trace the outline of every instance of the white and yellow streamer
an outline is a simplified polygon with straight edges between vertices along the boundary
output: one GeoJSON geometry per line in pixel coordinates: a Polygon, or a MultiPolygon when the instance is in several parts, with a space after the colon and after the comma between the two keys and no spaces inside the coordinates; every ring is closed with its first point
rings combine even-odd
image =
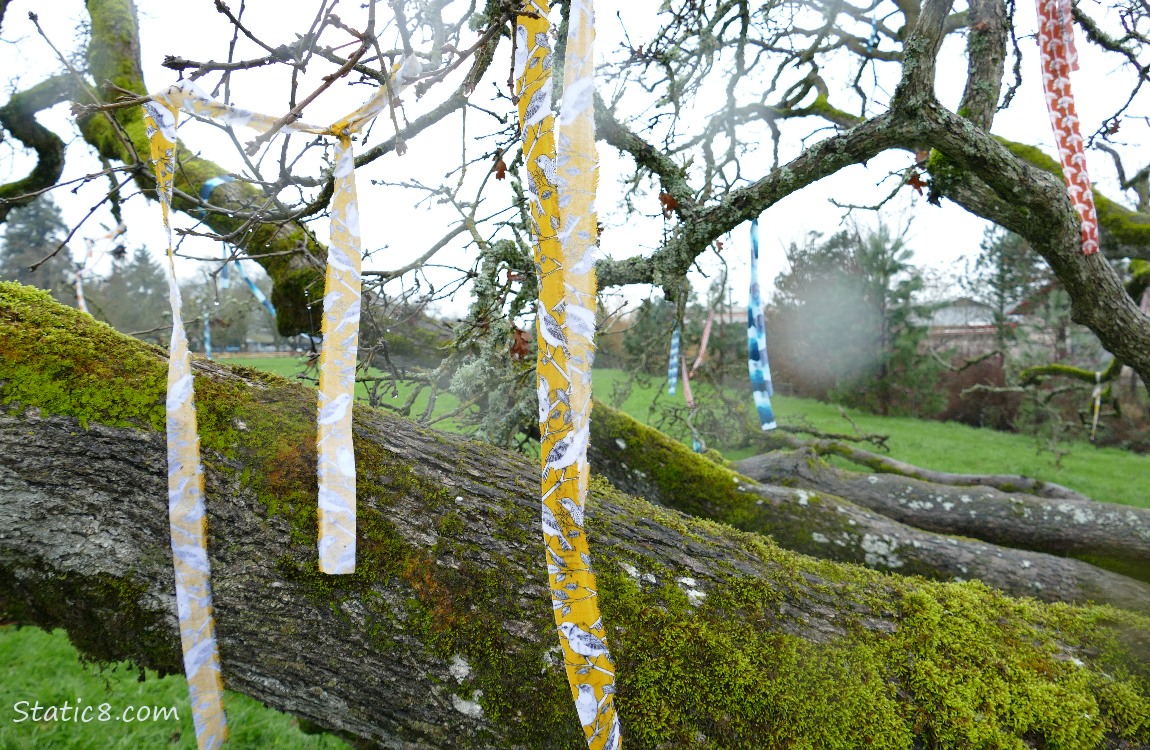
{"type": "Polygon", "coordinates": [[[560,136],[556,147],[555,119],[551,107],[553,53],[547,0],[527,0],[517,21],[514,71],[527,170],[529,207],[534,229],[536,267],[540,284],[538,311],[538,388],[542,457],[542,522],[553,607],[573,699],[590,750],[617,750],[623,746],[615,706],[615,668],[607,647],[584,526],[589,468],[585,454],[589,440],[591,401],[591,366],[594,354],[596,229],[594,205],[597,171],[593,118],[593,10],[589,0],[571,0],[560,136]]]}
{"type": "Polygon", "coordinates": [[[176,133],[176,112],[150,101],[145,107],[145,118],[168,243],[168,284],[173,326],[169,354],[166,408],[169,514],[171,544],[173,553],[177,604],[185,672],[199,750],[215,750],[226,741],[228,732],[222,697],[223,689],[212,607],[209,564],[206,540],[206,513],[190,358],[181,312],[181,296],[175,273],[171,235],[170,216],[175,167],[176,133]]]}
{"type": "MultiPolygon", "coordinates": [[[[169,295],[173,319],[168,381],[167,420],[169,483],[169,509],[181,637],[199,750],[221,747],[227,736],[218,651],[214,634],[206,537],[206,519],[192,379],[178,285],[175,278],[170,221],[175,168],[176,130],[180,110],[197,117],[266,132],[278,125],[278,119],[215,101],[189,81],[180,81],[145,104],[145,117],[169,247],[169,295]]],[[[361,263],[359,215],[355,186],[351,136],[377,117],[419,72],[420,63],[411,56],[394,69],[389,86],[380,87],[368,102],[328,128],[293,121],[282,130],[332,136],[336,139],[333,175],[335,183],[331,209],[331,236],[325,285],[317,436],[319,496],[319,569],[326,574],[353,574],[355,567],[355,464],[351,426],[360,311],[361,263]]]]}

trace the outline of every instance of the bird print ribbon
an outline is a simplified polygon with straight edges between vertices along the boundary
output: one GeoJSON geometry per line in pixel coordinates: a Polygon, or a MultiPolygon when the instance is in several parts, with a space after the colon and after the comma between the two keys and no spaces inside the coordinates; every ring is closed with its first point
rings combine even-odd
{"type": "Polygon", "coordinates": [[[144,104],[145,120],[168,244],[168,287],[173,326],[170,344],[166,407],[169,519],[174,566],[176,595],[185,673],[187,679],[193,721],[199,750],[215,750],[227,740],[227,725],[223,705],[223,689],[213,615],[206,538],[206,513],[189,350],[181,314],[181,296],[175,273],[170,218],[175,168],[177,114],[174,109],[154,101],[144,104]]]}
{"type": "Polygon", "coordinates": [[[1072,8],[1069,0],[1037,0],[1038,18],[1038,35],[1044,92],[1064,176],[1072,202],[1080,217],[1083,254],[1090,255],[1099,251],[1099,231],[1097,214],[1086,162],[1069,74],[1079,68],[1074,40],[1072,8]]]}
{"type": "Polygon", "coordinates": [[[677,382],[677,375],[680,364],[680,340],[681,334],[678,324],[673,331],[671,340],[667,372],[668,388],[668,394],[672,396],[676,394],[677,382]]]}
{"type": "Polygon", "coordinates": [[[538,307],[538,388],[542,474],[542,523],[553,609],[575,708],[590,750],[617,750],[623,746],[614,701],[614,664],[608,651],[584,526],[588,471],[587,457],[595,318],[596,220],[594,210],[597,170],[593,118],[593,10],[589,0],[571,0],[561,119],[562,132],[557,145],[551,93],[554,60],[546,0],[526,0],[516,25],[514,71],[527,176],[527,195],[533,229],[535,265],[540,284],[538,307]]]}
{"type": "MultiPolygon", "coordinates": [[[[214,636],[206,539],[206,520],[192,380],[185,330],[180,314],[180,293],[175,278],[170,219],[175,170],[176,130],[180,109],[198,117],[266,132],[281,125],[279,119],[245,110],[213,100],[187,79],[154,96],[143,107],[169,248],[169,297],[174,328],[169,358],[167,421],[170,523],[176,572],[176,589],[185,665],[199,750],[219,747],[226,738],[218,651],[214,636]]],[[[412,56],[394,68],[389,85],[380,87],[368,102],[328,128],[297,122],[285,124],[281,129],[335,137],[331,231],[325,287],[317,443],[319,491],[319,569],[326,574],[353,574],[355,562],[355,471],[351,424],[360,306],[359,212],[356,197],[351,136],[381,113],[419,71],[419,61],[412,56]]]]}
{"type": "Polygon", "coordinates": [[[758,277],[759,244],[758,235],[758,221],[753,219],[750,226],[751,245],[750,291],[748,309],[748,365],[754,401],[757,409],[762,431],[777,428],[770,398],[773,391],[767,351],[767,340],[758,277]]]}
{"type": "MultiPolygon", "coordinates": [[[[419,60],[413,56],[394,68],[390,84],[379,88],[367,103],[327,128],[296,121],[282,126],[282,130],[330,136],[335,139],[333,159],[334,190],[331,206],[331,232],[325,285],[317,433],[319,517],[319,571],[329,574],[353,574],[355,567],[355,467],[351,425],[360,310],[361,265],[359,215],[354,176],[354,156],[350,137],[379,115],[419,72],[419,60]]],[[[179,109],[198,117],[265,132],[281,126],[281,119],[214,101],[190,81],[184,80],[152,98],[166,110],[174,125],[179,109]]]]}

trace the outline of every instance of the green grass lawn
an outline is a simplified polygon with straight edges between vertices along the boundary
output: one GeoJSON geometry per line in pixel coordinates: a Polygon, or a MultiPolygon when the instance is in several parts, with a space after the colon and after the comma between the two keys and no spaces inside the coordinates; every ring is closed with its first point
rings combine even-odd
{"type": "MultiPolygon", "coordinates": [[[[178,675],[160,679],[151,674],[142,684],[126,665],[114,670],[80,665],[76,653],[61,630],[51,635],[37,629],[0,627],[0,750],[37,750],[55,748],[195,748],[184,679],[178,675]],[[177,707],[179,719],[142,723],[12,722],[20,716],[12,708],[18,701],[38,701],[43,705],[76,704],[78,698],[88,705],[177,707]]],[[[1059,469],[1052,454],[1037,450],[1034,438],[948,423],[876,416],[851,409],[845,412],[864,432],[889,435],[890,456],[931,469],[960,472],[1019,473],[1063,484],[1101,500],[1150,507],[1146,478],[1150,476],[1150,458],[1080,442],[1068,444],[1059,469]]],[[[290,718],[241,695],[228,694],[227,701],[233,748],[338,748],[347,746],[333,737],[304,735],[290,718]]],[[[837,406],[810,400],[778,396],[772,400],[780,424],[804,424],[829,432],[854,431],[837,406]]],[[[225,357],[221,361],[293,377],[305,370],[304,358],[259,358],[225,357]]],[[[661,378],[644,387],[635,384],[624,401],[615,405],[643,422],[653,421],[651,409],[661,378]]],[[[596,396],[610,404],[614,386],[628,376],[618,370],[595,370],[596,396]]],[[[433,413],[442,415],[458,407],[457,399],[441,394],[433,413]]],[[[682,391],[675,396],[659,395],[658,405],[684,406],[682,391]]],[[[725,451],[726,458],[736,460],[757,452],[756,447],[725,451]]],[[[428,400],[425,392],[416,402],[412,413],[421,414],[428,400]]],[[[708,387],[700,382],[693,387],[697,398],[706,398],[708,387]]],[[[411,389],[403,386],[392,402],[404,403],[411,389]]],[[[457,429],[457,423],[448,420],[437,425],[442,429],[457,429]]],[[[366,387],[360,383],[358,395],[366,399],[366,387]]],[[[744,394],[728,391],[727,396],[741,399],[744,394]]]]}
{"type": "MultiPolygon", "coordinates": [[[[890,457],[929,469],[966,473],[997,473],[1020,474],[1065,485],[1101,501],[1150,507],[1150,489],[1145,483],[1150,474],[1150,456],[1141,456],[1115,448],[1098,448],[1085,441],[1062,442],[1061,467],[1052,451],[1039,449],[1039,443],[1031,436],[970,427],[957,423],[879,416],[852,409],[842,409],[862,432],[889,435],[890,457]]],[[[780,425],[808,425],[827,432],[851,433],[854,429],[835,404],[776,395],[772,401],[780,425]]],[[[621,370],[597,369],[594,375],[595,396],[644,422],[657,422],[650,408],[662,379],[654,377],[646,388],[635,382],[626,399],[617,404],[611,399],[615,386],[629,376],[621,370]]],[[[303,358],[252,358],[232,357],[221,361],[255,368],[290,377],[303,371],[303,358]]],[[[447,394],[439,396],[434,413],[442,414],[457,408],[459,401],[447,394]]],[[[731,461],[754,455],[759,449],[753,446],[720,451],[731,461]]],[[[685,403],[680,389],[676,396],[659,395],[658,404],[682,407],[685,403]]],[[[706,398],[710,386],[703,382],[692,385],[698,399],[706,398]]],[[[425,393],[416,402],[413,414],[422,413],[427,401],[425,393]]],[[[836,458],[838,465],[858,471],[866,469],[836,458]]],[[[403,403],[411,389],[400,387],[397,401],[403,403]]],[[[455,429],[453,421],[437,424],[440,429],[455,429]]],[[[740,398],[744,395],[728,388],[727,397],[740,398]]],[[[362,383],[357,392],[362,399],[368,395],[362,383]]]]}
{"type": "MultiPolygon", "coordinates": [[[[37,628],[0,627],[0,701],[0,750],[43,750],[66,749],[117,750],[150,750],[160,748],[196,749],[186,683],[182,676],[159,677],[149,672],[141,683],[137,671],[124,664],[113,667],[80,664],[77,653],[62,630],[50,634],[37,628]],[[33,721],[31,711],[35,701],[43,707],[57,706],[57,720],[66,701],[72,707],[93,707],[88,721],[33,721]],[[130,706],[130,719],[152,713],[152,707],[166,710],[158,720],[124,722],[115,720],[130,706]],[[110,721],[98,721],[100,704],[108,704],[110,721]],[[166,709],[175,709],[176,719],[166,709]]],[[[308,735],[301,732],[292,717],[268,708],[245,696],[229,692],[225,698],[231,737],[228,748],[259,750],[334,750],[348,746],[332,735],[308,735]]]]}
{"type": "MultiPolygon", "coordinates": [[[[889,457],[930,469],[966,473],[1000,473],[1021,474],[1068,486],[1100,501],[1150,507],[1150,458],[1114,448],[1099,448],[1081,440],[1060,445],[1063,451],[1060,469],[1052,452],[1040,449],[1032,436],[969,427],[958,423],[878,416],[852,409],[842,409],[862,432],[889,435],[889,457]]],[[[776,396],[771,401],[780,425],[808,425],[826,432],[851,433],[855,430],[836,405],[805,399],[776,396]]],[[[615,405],[645,423],[649,418],[649,407],[663,379],[654,379],[648,388],[635,384],[624,402],[615,405]]],[[[595,370],[594,385],[597,397],[610,403],[614,385],[628,376],[619,370],[595,370]]],[[[722,451],[727,459],[736,460],[758,453],[755,447],[722,451]]],[[[685,405],[681,391],[675,396],[660,395],[660,404],[685,405]]],[[[697,399],[705,398],[709,388],[706,384],[692,384],[697,399]]],[[[862,467],[842,461],[839,465],[858,471],[866,471],[862,467]]],[[[874,448],[862,443],[864,449],[874,448]]]]}

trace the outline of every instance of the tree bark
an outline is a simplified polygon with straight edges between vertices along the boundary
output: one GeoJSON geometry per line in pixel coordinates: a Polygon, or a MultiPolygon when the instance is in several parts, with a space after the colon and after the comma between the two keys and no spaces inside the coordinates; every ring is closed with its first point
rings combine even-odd
{"type": "Polygon", "coordinates": [[[972,537],[999,545],[1079,558],[1150,582],[1150,510],[1136,507],[1076,499],[1049,499],[1021,493],[1007,493],[991,487],[958,487],[935,484],[896,474],[866,474],[844,471],[821,461],[812,451],[774,452],[739,461],[737,469],[755,480],[767,483],[781,483],[841,496],[892,519],[922,529],[972,537]]]}
{"type": "MultiPolygon", "coordinates": [[[[210,557],[225,685],[373,746],[393,748],[579,748],[583,742],[556,650],[539,533],[538,468],[526,459],[362,407],[356,410],[360,558],[356,575],[335,577],[316,572],[314,391],[281,378],[197,362],[196,396],[206,468],[210,557]]],[[[619,679],[618,705],[628,747],[976,747],[1150,748],[1150,619],[1115,609],[1052,607],[1004,596],[977,584],[938,584],[814,560],[782,550],[765,538],[655,507],[594,481],[588,530],[619,679]]],[[[165,672],[180,668],[166,512],[162,354],[22,286],[0,283],[0,610],[18,621],[66,628],[83,653],[100,660],[128,658],[165,672]]]]}

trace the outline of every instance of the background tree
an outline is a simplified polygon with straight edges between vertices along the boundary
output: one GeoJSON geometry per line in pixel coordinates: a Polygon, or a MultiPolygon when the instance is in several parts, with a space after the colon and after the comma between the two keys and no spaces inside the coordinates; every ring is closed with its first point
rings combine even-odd
{"type": "Polygon", "coordinates": [[[70,250],[60,247],[69,230],[58,207],[50,195],[41,197],[12,212],[6,221],[2,248],[0,248],[0,279],[12,280],[46,290],[56,299],[66,304],[76,304],[76,295],[73,281],[75,268],[70,250]]]}
{"type": "Polygon", "coordinates": [[[145,248],[136,248],[128,259],[115,263],[107,277],[89,277],[84,287],[88,306],[94,317],[124,333],[131,334],[151,343],[165,346],[170,336],[170,315],[167,296],[167,281],[163,268],[145,248]]]}
{"type": "Polygon", "coordinates": [[[926,308],[916,300],[923,287],[922,275],[910,264],[912,254],[902,237],[893,237],[888,227],[882,226],[875,232],[842,231],[825,240],[813,233],[804,247],[792,244],[788,256],[791,268],[776,279],[776,292],[768,317],[775,353],[773,361],[783,379],[795,382],[802,393],[874,410],[882,414],[899,413],[931,415],[940,409],[937,393],[938,366],[920,351],[925,335],[926,308]]]}
{"type": "Polygon", "coordinates": [[[975,300],[989,307],[993,316],[997,349],[1006,356],[1010,345],[1019,339],[1017,321],[1012,315],[1018,306],[1026,301],[1051,279],[1049,269],[1022,237],[1014,233],[995,228],[986,228],[979,254],[972,263],[968,262],[965,275],[960,282],[963,290],[975,300]]]}

